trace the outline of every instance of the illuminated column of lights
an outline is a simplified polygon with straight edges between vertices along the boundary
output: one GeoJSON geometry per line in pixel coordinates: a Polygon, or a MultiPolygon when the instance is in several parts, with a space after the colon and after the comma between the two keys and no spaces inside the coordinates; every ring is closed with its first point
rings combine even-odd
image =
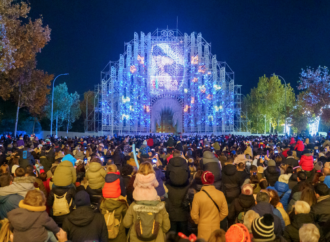
{"type": "Polygon", "coordinates": [[[220,105],[221,98],[220,94],[221,86],[219,85],[218,78],[218,73],[216,57],[214,58],[212,58],[212,68],[211,66],[212,74],[211,72],[209,73],[212,77],[213,95],[213,99],[212,106],[213,104],[212,111],[213,115],[212,130],[214,133],[217,132],[217,127],[219,124],[219,117],[220,111],[218,106],[220,105]]]}
{"type": "Polygon", "coordinates": [[[196,90],[197,86],[196,82],[199,80],[195,77],[195,63],[197,57],[198,59],[198,56],[195,56],[195,37],[194,33],[191,33],[190,40],[191,44],[190,45],[190,58],[189,62],[190,66],[190,87],[191,91],[190,102],[190,123],[191,131],[196,132],[195,128],[196,126],[195,119],[196,107],[196,99],[195,101],[196,94],[196,90]]]}
{"type": "MultiPolygon", "coordinates": [[[[118,78],[118,95],[123,95],[124,79],[124,56],[122,55],[120,55],[119,61],[118,78]]],[[[120,118],[117,118],[118,126],[121,131],[123,124],[123,119],[121,118],[123,114],[124,109],[120,108],[122,106],[122,102],[123,102],[122,98],[118,98],[118,103],[116,108],[115,106],[115,108],[118,113],[120,118]],[[118,112],[117,110],[117,106],[118,108],[118,112]]],[[[114,111],[115,113],[115,110],[113,110],[114,111]]]]}
{"type": "Polygon", "coordinates": [[[184,132],[189,132],[188,126],[190,117],[190,111],[191,113],[190,106],[190,99],[189,97],[191,96],[190,85],[189,81],[190,77],[188,73],[189,73],[190,65],[189,58],[190,60],[188,45],[188,36],[185,32],[184,37],[184,94],[183,92],[184,98],[184,108],[187,107],[187,111],[184,110],[183,115],[184,115],[183,124],[184,132]]]}
{"type": "Polygon", "coordinates": [[[220,80],[222,84],[221,86],[222,88],[222,95],[221,104],[222,108],[221,113],[222,131],[222,132],[226,132],[226,115],[225,111],[226,109],[225,105],[227,101],[227,87],[225,79],[225,67],[222,67],[220,70],[220,80]]]}
{"type": "Polygon", "coordinates": [[[197,106],[197,110],[198,114],[202,114],[197,118],[198,126],[198,131],[200,132],[204,130],[205,126],[205,94],[207,90],[206,89],[205,82],[202,71],[203,62],[202,57],[202,37],[200,33],[197,36],[197,50],[198,62],[196,65],[197,71],[196,75],[198,76],[198,86],[199,90],[197,93],[197,101],[198,99],[197,106]]]}
{"type": "Polygon", "coordinates": [[[116,125],[118,125],[116,118],[114,116],[114,112],[113,108],[114,104],[113,102],[116,100],[116,96],[115,87],[117,82],[116,69],[114,66],[111,66],[110,77],[111,78],[109,90],[111,90],[113,95],[113,99],[112,100],[111,99],[112,103],[110,107],[109,102],[107,106],[109,112],[110,109],[109,116],[109,122],[112,127],[116,125]]]}

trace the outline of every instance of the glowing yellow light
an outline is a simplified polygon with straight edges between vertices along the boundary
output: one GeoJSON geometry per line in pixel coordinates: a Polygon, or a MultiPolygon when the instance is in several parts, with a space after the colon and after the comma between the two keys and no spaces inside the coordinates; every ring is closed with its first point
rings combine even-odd
{"type": "Polygon", "coordinates": [[[143,65],[144,63],[144,57],[142,57],[139,55],[138,54],[137,59],[139,62],[139,63],[143,65]]]}
{"type": "Polygon", "coordinates": [[[187,104],[184,109],[184,112],[188,112],[189,107],[190,108],[187,104]]]}
{"type": "Polygon", "coordinates": [[[123,103],[130,102],[130,98],[128,97],[125,98],[123,95],[122,98],[123,103]]]}
{"type": "Polygon", "coordinates": [[[207,92],[206,91],[206,89],[204,85],[200,86],[199,87],[200,91],[203,93],[207,92]]]}
{"type": "Polygon", "coordinates": [[[195,98],[193,97],[191,97],[191,103],[193,104],[195,102],[195,98]]]}
{"type": "Polygon", "coordinates": [[[136,68],[133,64],[130,68],[130,71],[133,75],[134,71],[135,73],[137,69],[136,68]]]}
{"type": "Polygon", "coordinates": [[[213,98],[213,95],[209,94],[208,93],[207,99],[210,100],[213,98]]]}
{"type": "Polygon", "coordinates": [[[213,86],[215,90],[220,90],[221,88],[222,87],[216,84],[213,85],[215,86],[213,86]]]}
{"type": "Polygon", "coordinates": [[[196,83],[198,81],[198,77],[197,79],[196,77],[192,79],[192,82],[196,83]]]}
{"type": "Polygon", "coordinates": [[[194,56],[192,56],[191,59],[191,64],[198,64],[198,55],[194,56]]]}

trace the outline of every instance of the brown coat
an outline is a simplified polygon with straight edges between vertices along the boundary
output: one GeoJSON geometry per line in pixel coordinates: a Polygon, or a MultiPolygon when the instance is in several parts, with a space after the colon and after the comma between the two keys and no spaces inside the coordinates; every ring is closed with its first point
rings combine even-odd
{"type": "Polygon", "coordinates": [[[191,216],[192,220],[198,225],[198,238],[202,238],[207,241],[214,230],[220,229],[220,223],[228,214],[228,207],[225,196],[222,192],[218,190],[212,185],[204,185],[201,190],[201,191],[195,194],[192,205],[191,216]],[[205,190],[212,198],[216,203],[220,210],[220,214],[217,208],[211,199],[207,195],[203,190],[205,190]]]}

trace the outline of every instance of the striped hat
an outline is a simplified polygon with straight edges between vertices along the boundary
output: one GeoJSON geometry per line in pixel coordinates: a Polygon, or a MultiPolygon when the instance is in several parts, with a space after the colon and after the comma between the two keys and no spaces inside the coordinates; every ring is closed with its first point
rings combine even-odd
{"type": "Polygon", "coordinates": [[[254,237],[253,241],[256,242],[263,242],[274,241],[274,240],[276,237],[274,233],[274,219],[272,215],[270,214],[265,214],[264,216],[256,219],[252,222],[251,231],[252,229],[253,239],[254,237]]]}

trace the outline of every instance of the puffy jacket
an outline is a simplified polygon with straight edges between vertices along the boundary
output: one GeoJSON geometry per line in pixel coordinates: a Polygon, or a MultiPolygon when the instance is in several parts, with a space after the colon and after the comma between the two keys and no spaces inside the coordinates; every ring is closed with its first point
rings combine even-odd
{"type": "Polygon", "coordinates": [[[289,185],[286,183],[277,181],[274,187],[268,187],[277,191],[279,197],[281,197],[280,203],[281,202],[282,204],[284,209],[287,210],[288,205],[290,196],[291,196],[291,189],[289,189],[289,185]]]}
{"type": "Polygon", "coordinates": [[[159,186],[159,184],[154,173],[149,173],[151,174],[144,175],[140,173],[137,173],[133,184],[134,188],[133,195],[133,199],[136,201],[141,201],[145,200],[150,201],[154,201],[159,199],[155,188],[159,186]]]}
{"type": "Polygon", "coordinates": [[[166,179],[169,180],[170,184],[174,186],[184,186],[188,184],[190,173],[186,160],[181,157],[175,157],[171,159],[170,160],[167,166],[166,173],[166,179]]]}
{"type": "MultiPolygon", "coordinates": [[[[205,151],[203,154],[203,158],[200,165],[202,170],[205,171],[211,171],[214,176],[214,182],[216,182],[221,181],[222,177],[222,173],[220,164],[219,160],[215,157],[213,153],[209,151],[205,151]]],[[[215,187],[218,189],[220,189],[220,187],[215,187]]]]}
{"type": "Polygon", "coordinates": [[[274,186],[279,177],[281,173],[278,167],[274,166],[268,166],[264,172],[264,174],[266,178],[269,183],[270,186],[274,186]]]}
{"type": "Polygon", "coordinates": [[[250,159],[252,159],[253,155],[252,149],[250,145],[248,145],[244,152],[244,155],[248,154],[249,156],[250,154],[250,159]]]}
{"type": "Polygon", "coordinates": [[[295,144],[296,142],[294,138],[295,137],[291,137],[290,144],[291,145],[295,144]]]}
{"type": "Polygon", "coordinates": [[[299,164],[302,168],[303,170],[308,171],[312,171],[314,167],[314,163],[313,156],[312,154],[304,154],[303,156],[302,154],[299,164]]]}
{"type": "Polygon", "coordinates": [[[31,153],[30,154],[29,150],[25,149],[24,150],[20,150],[19,152],[20,160],[19,158],[19,163],[20,167],[21,167],[25,169],[28,165],[33,165],[34,167],[35,163],[35,160],[31,153]]]}
{"type": "Polygon", "coordinates": [[[250,195],[240,194],[237,198],[236,197],[232,203],[231,203],[229,207],[229,211],[228,215],[229,225],[231,225],[235,223],[235,220],[238,216],[240,212],[246,212],[255,205],[255,200],[253,196],[254,195],[250,195]]]}
{"type": "Polygon", "coordinates": [[[105,177],[105,183],[103,187],[102,192],[104,198],[117,198],[121,195],[124,196],[126,196],[126,191],[124,182],[122,177],[121,177],[119,172],[109,172],[105,177]]]}
{"type": "Polygon", "coordinates": [[[325,226],[326,224],[330,219],[330,209],[329,211],[330,203],[330,195],[326,195],[328,196],[320,197],[318,200],[316,204],[312,205],[311,209],[311,213],[313,216],[315,223],[319,225],[321,228],[323,232],[323,234],[326,234],[330,228],[325,226]]]}
{"type": "Polygon", "coordinates": [[[20,201],[24,199],[25,198],[21,196],[16,194],[13,194],[5,196],[0,196],[0,218],[1,220],[5,218],[7,218],[7,213],[16,208],[18,208],[18,205],[20,201]]]}
{"type": "Polygon", "coordinates": [[[314,221],[312,216],[308,213],[309,214],[298,214],[294,215],[293,219],[291,224],[287,226],[286,227],[284,231],[284,237],[287,241],[296,242],[300,242],[299,235],[299,229],[305,224],[311,223],[314,224],[314,221]]]}
{"type": "Polygon", "coordinates": [[[105,182],[106,171],[104,169],[99,162],[91,162],[89,166],[89,168],[86,173],[85,176],[87,178],[89,185],[91,189],[97,189],[102,188],[105,182]]]}
{"type": "Polygon", "coordinates": [[[235,198],[239,196],[241,190],[240,188],[244,181],[243,179],[237,171],[236,166],[231,164],[226,164],[223,169],[222,180],[222,190],[225,195],[226,198],[228,203],[231,203],[235,198]]]}
{"type": "Polygon", "coordinates": [[[153,147],[154,143],[153,139],[151,138],[150,137],[147,141],[147,145],[150,147],[153,147]]]}
{"type": "Polygon", "coordinates": [[[34,184],[36,179],[35,177],[16,177],[13,183],[9,185],[4,187],[0,187],[0,196],[5,196],[13,194],[17,194],[23,197],[25,197],[25,196],[29,190],[34,190],[35,188],[34,184]]]}
{"type": "Polygon", "coordinates": [[[58,165],[54,173],[53,178],[52,180],[55,186],[63,187],[68,186],[71,184],[75,184],[77,178],[75,169],[70,161],[64,160],[58,165]]]}
{"type": "Polygon", "coordinates": [[[298,151],[302,151],[300,152],[304,151],[304,147],[305,149],[304,144],[301,140],[298,140],[296,145],[294,149],[298,151]]]}
{"type": "Polygon", "coordinates": [[[163,183],[163,180],[165,176],[161,169],[155,168],[156,178],[159,184],[156,188],[157,193],[160,197],[165,195],[165,191],[163,183]]]}
{"type": "Polygon", "coordinates": [[[49,161],[48,160],[46,156],[41,156],[40,158],[40,162],[43,167],[44,167],[44,170],[47,174],[47,171],[51,169],[52,165],[53,164],[49,161]]]}

